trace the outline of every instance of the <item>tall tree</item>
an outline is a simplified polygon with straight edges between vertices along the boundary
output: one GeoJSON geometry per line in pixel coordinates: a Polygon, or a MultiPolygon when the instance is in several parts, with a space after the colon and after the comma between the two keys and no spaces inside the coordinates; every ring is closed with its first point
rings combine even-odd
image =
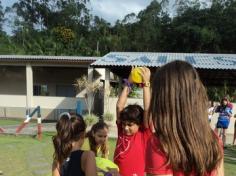
{"type": "Polygon", "coordinates": [[[0,31],[2,31],[2,27],[4,20],[4,15],[3,8],[1,4],[1,0],[0,3],[0,31]]]}

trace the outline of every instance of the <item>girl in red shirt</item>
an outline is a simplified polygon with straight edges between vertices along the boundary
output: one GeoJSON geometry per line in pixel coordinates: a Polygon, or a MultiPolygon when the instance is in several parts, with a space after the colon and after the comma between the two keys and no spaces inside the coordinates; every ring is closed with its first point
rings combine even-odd
{"type": "Polygon", "coordinates": [[[151,88],[152,92],[150,106],[150,116],[153,122],[155,132],[148,142],[146,150],[146,169],[147,175],[156,176],[160,175],[165,176],[186,176],[223,176],[223,154],[222,147],[216,134],[212,131],[208,122],[208,117],[207,106],[208,100],[206,91],[199,77],[197,72],[189,63],[182,61],[174,61],[163,66],[155,72],[151,88]]]}
{"type": "Polygon", "coordinates": [[[114,162],[119,166],[120,176],[144,176],[145,168],[145,153],[146,143],[151,134],[149,127],[147,118],[148,114],[150,99],[150,70],[142,66],[141,71],[142,80],[144,85],[143,90],[143,98],[144,108],[136,104],[125,107],[127,101],[127,97],[130,91],[130,86],[132,82],[131,77],[127,80],[122,92],[118,100],[117,105],[117,117],[118,137],[115,151],[114,156],[114,162]]]}

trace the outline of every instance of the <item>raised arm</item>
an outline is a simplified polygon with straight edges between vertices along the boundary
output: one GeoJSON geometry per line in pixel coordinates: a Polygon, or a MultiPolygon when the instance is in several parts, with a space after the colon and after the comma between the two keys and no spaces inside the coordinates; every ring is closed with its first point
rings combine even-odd
{"type": "Polygon", "coordinates": [[[116,118],[118,125],[120,122],[120,114],[121,112],[124,108],[126,104],[128,95],[130,91],[130,88],[126,85],[125,85],[119,97],[116,105],[116,109],[117,119],[116,118]]]}
{"type": "Polygon", "coordinates": [[[151,74],[150,70],[146,67],[141,67],[142,72],[141,73],[144,86],[143,87],[143,99],[144,115],[144,119],[143,123],[144,127],[149,128],[151,124],[150,124],[149,120],[150,118],[148,116],[149,111],[151,94],[150,91],[150,80],[151,74]]]}

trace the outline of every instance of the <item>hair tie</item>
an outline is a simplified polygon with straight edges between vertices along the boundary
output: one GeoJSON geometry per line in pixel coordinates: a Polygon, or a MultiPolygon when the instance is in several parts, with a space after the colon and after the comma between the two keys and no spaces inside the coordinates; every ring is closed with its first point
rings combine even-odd
{"type": "Polygon", "coordinates": [[[63,116],[67,116],[70,120],[71,118],[71,116],[69,112],[64,112],[60,114],[59,117],[60,118],[63,116]]]}

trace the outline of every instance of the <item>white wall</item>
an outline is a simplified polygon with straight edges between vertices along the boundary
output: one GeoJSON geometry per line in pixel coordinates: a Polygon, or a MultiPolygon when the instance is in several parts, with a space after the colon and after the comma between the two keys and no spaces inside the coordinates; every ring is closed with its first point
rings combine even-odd
{"type": "MultiPolygon", "coordinates": [[[[67,109],[75,110],[76,108],[77,101],[80,100],[84,103],[84,98],[80,98],[58,97],[34,96],[33,99],[33,106],[32,108],[39,106],[41,107],[41,112],[42,118],[46,118],[55,119],[58,114],[54,112],[60,112],[54,110],[67,109]]],[[[26,96],[22,95],[0,95],[0,117],[8,117],[25,118],[26,104],[26,96]]],[[[83,109],[85,110],[87,106],[83,105],[83,109]]]]}

